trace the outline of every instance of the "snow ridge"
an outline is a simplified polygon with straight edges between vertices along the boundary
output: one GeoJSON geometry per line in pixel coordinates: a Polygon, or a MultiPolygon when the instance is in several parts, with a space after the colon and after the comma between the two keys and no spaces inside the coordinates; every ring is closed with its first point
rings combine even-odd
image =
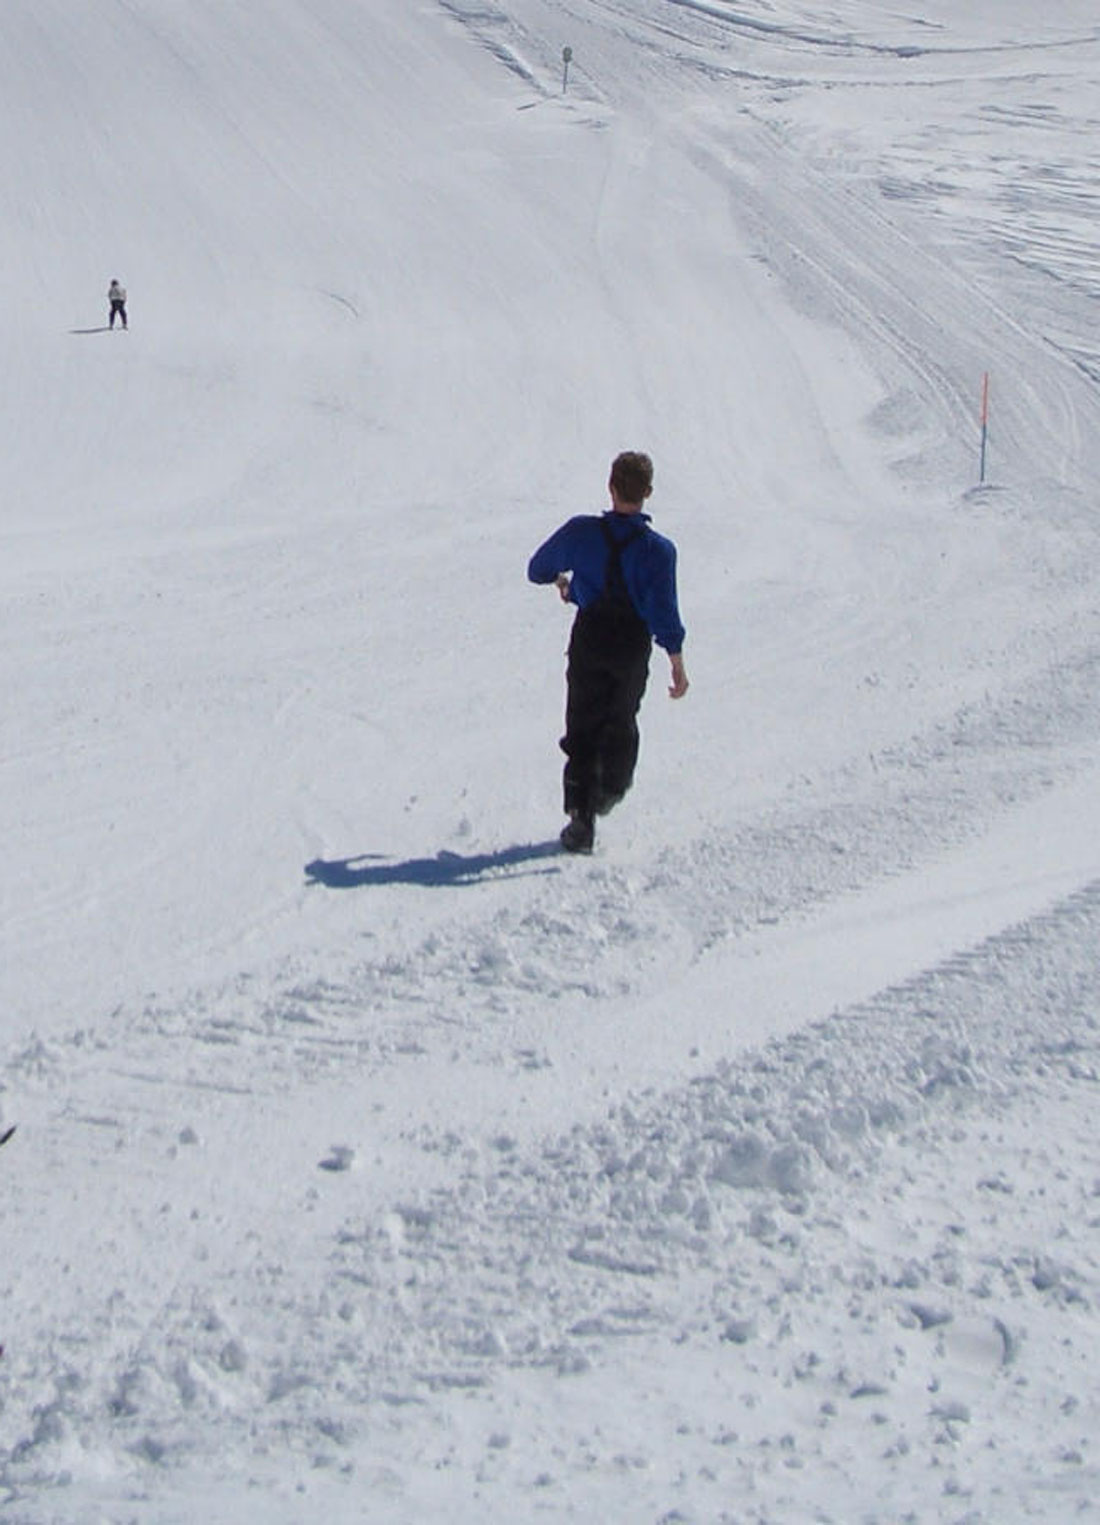
{"type": "MultiPolygon", "coordinates": [[[[510,1446],[507,1394],[520,1374],[557,1387],[561,1415],[586,1413],[571,1390],[596,1382],[611,1349],[634,1343],[639,1372],[657,1346],[672,1363],[710,1349],[716,1406],[700,1442],[714,1454],[713,1508],[734,1476],[745,1500],[735,1517],[762,1521],[796,1509],[839,1521],[860,1501],[849,1449],[871,1439],[886,1460],[878,1504],[888,1518],[933,1469],[941,1493],[992,1519],[1000,1499],[1041,1498],[1053,1486],[1068,1506],[1086,1499],[1094,1474],[1080,1464],[1096,1412],[1046,1402],[1055,1370],[1086,1369],[1098,1334],[1100,1267],[1093,1244],[1100,1199],[1078,1199],[1079,1180],[1044,1142],[1043,1115],[1057,1107],[1067,1136],[1089,1149],[1100,1063],[1100,976],[1092,953],[1100,930],[1100,881],[1053,908],[877,998],[719,1067],[674,1093],[640,1095],[532,1150],[504,1134],[488,1142],[423,1126],[415,1147],[453,1163],[456,1183],[362,1213],[352,1205],[316,1256],[314,1294],[287,1298],[277,1263],[261,1258],[200,1287],[185,1278],[145,1331],[133,1326],[123,1289],[99,1318],[94,1347],[62,1327],[33,1361],[21,1352],[6,1374],[0,1486],[20,1523],[77,1519],[56,1489],[75,1459],[93,1457],[109,1415],[116,1461],[193,1468],[197,1415],[217,1422],[218,1450],[290,1443],[315,1467],[342,1469],[350,1487],[356,1441],[386,1413],[412,1414],[418,1436],[455,1392],[477,1395],[489,1498],[510,1446]],[[774,1428],[784,1409],[817,1417],[792,1429],[774,1428]],[[42,1484],[52,1487],[48,1516],[28,1502],[42,1484]],[[830,1507],[820,1513],[820,1476],[831,1477],[830,1507]],[[31,1411],[14,1402],[15,1391],[37,1395],[31,1411]]],[[[674,1507],[676,1441],[638,1487],[640,1508],[674,1507]]],[[[597,1489],[614,1423],[583,1437],[597,1489]]],[[[551,1500],[560,1486],[551,1472],[527,1486],[551,1500]]],[[[339,1173],[345,1195],[355,1196],[355,1168],[339,1173]]]]}

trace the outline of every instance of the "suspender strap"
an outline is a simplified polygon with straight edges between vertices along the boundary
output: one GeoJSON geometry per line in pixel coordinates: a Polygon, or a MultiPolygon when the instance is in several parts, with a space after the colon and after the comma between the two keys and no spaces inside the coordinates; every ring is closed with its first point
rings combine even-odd
{"type": "Polygon", "coordinates": [[[647,527],[644,523],[632,528],[630,533],[620,539],[613,531],[608,520],[601,517],[599,523],[608,547],[609,554],[604,583],[603,596],[617,602],[624,602],[633,606],[622,569],[621,558],[623,550],[645,533],[647,527]]]}

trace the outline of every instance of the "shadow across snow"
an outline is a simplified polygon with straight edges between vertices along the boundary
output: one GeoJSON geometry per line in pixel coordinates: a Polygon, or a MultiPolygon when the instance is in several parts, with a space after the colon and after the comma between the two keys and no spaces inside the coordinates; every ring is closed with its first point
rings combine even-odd
{"type": "MultiPolygon", "coordinates": [[[[316,859],[304,867],[310,884],[319,884],[331,889],[347,889],[402,884],[430,887],[458,887],[477,883],[491,876],[520,877],[514,871],[526,865],[559,856],[562,851],[558,838],[538,843],[519,844],[493,852],[467,855],[442,850],[433,857],[411,859],[395,862],[387,860],[384,855],[366,854],[339,860],[316,859]]],[[[555,865],[527,871],[547,874],[561,872],[555,865]]]]}

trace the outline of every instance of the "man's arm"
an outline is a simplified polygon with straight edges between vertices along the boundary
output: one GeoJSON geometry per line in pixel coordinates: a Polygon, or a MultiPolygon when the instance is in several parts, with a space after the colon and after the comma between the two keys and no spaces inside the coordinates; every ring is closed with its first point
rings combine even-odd
{"type": "Polygon", "coordinates": [[[677,699],[682,698],[687,692],[690,685],[684,664],[682,653],[669,653],[671,681],[668,691],[670,697],[677,699]]]}
{"type": "Polygon", "coordinates": [[[681,654],[686,632],[679,613],[676,580],[676,549],[671,541],[654,534],[645,548],[649,553],[644,576],[638,589],[637,605],[648,625],[656,643],[668,653],[681,654]]]}
{"type": "Polygon", "coordinates": [[[669,658],[671,679],[668,691],[671,698],[680,699],[688,692],[689,684],[682,653],[685,631],[679,612],[676,581],[676,549],[672,542],[654,536],[654,543],[661,553],[648,586],[647,621],[655,640],[666,652],[669,658]]]}
{"type": "Polygon", "coordinates": [[[554,532],[536,551],[530,559],[527,573],[529,581],[541,585],[557,583],[561,575],[569,571],[572,565],[573,541],[572,529],[575,521],[571,520],[554,532]]]}

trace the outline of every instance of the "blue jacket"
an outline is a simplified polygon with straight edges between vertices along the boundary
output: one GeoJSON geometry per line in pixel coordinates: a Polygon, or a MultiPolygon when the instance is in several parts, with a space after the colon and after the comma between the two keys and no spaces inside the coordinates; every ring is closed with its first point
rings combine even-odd
{"type": "MultiPolygon", "coordinates": [[[[607,510],[603,515],[620,542],[630,541],[621,554],[622,572],[630,598],[657,644],[671,654],[680,653],[685,633],[679,614],[676,584],[676,549],[673,542],[650,528],[650,517],[642,513],[626,515],[607,510]],[[647,527],[637,535],[639,523],[647,527]]],[[[567,520],[533,555],[528,566],[528,579],[537,584],[551,584],[563,572],[572,573],[570,599],[582,609],[592,603],[604,589],[609,553],[598,515],[584,515],[567,520]]]]}

